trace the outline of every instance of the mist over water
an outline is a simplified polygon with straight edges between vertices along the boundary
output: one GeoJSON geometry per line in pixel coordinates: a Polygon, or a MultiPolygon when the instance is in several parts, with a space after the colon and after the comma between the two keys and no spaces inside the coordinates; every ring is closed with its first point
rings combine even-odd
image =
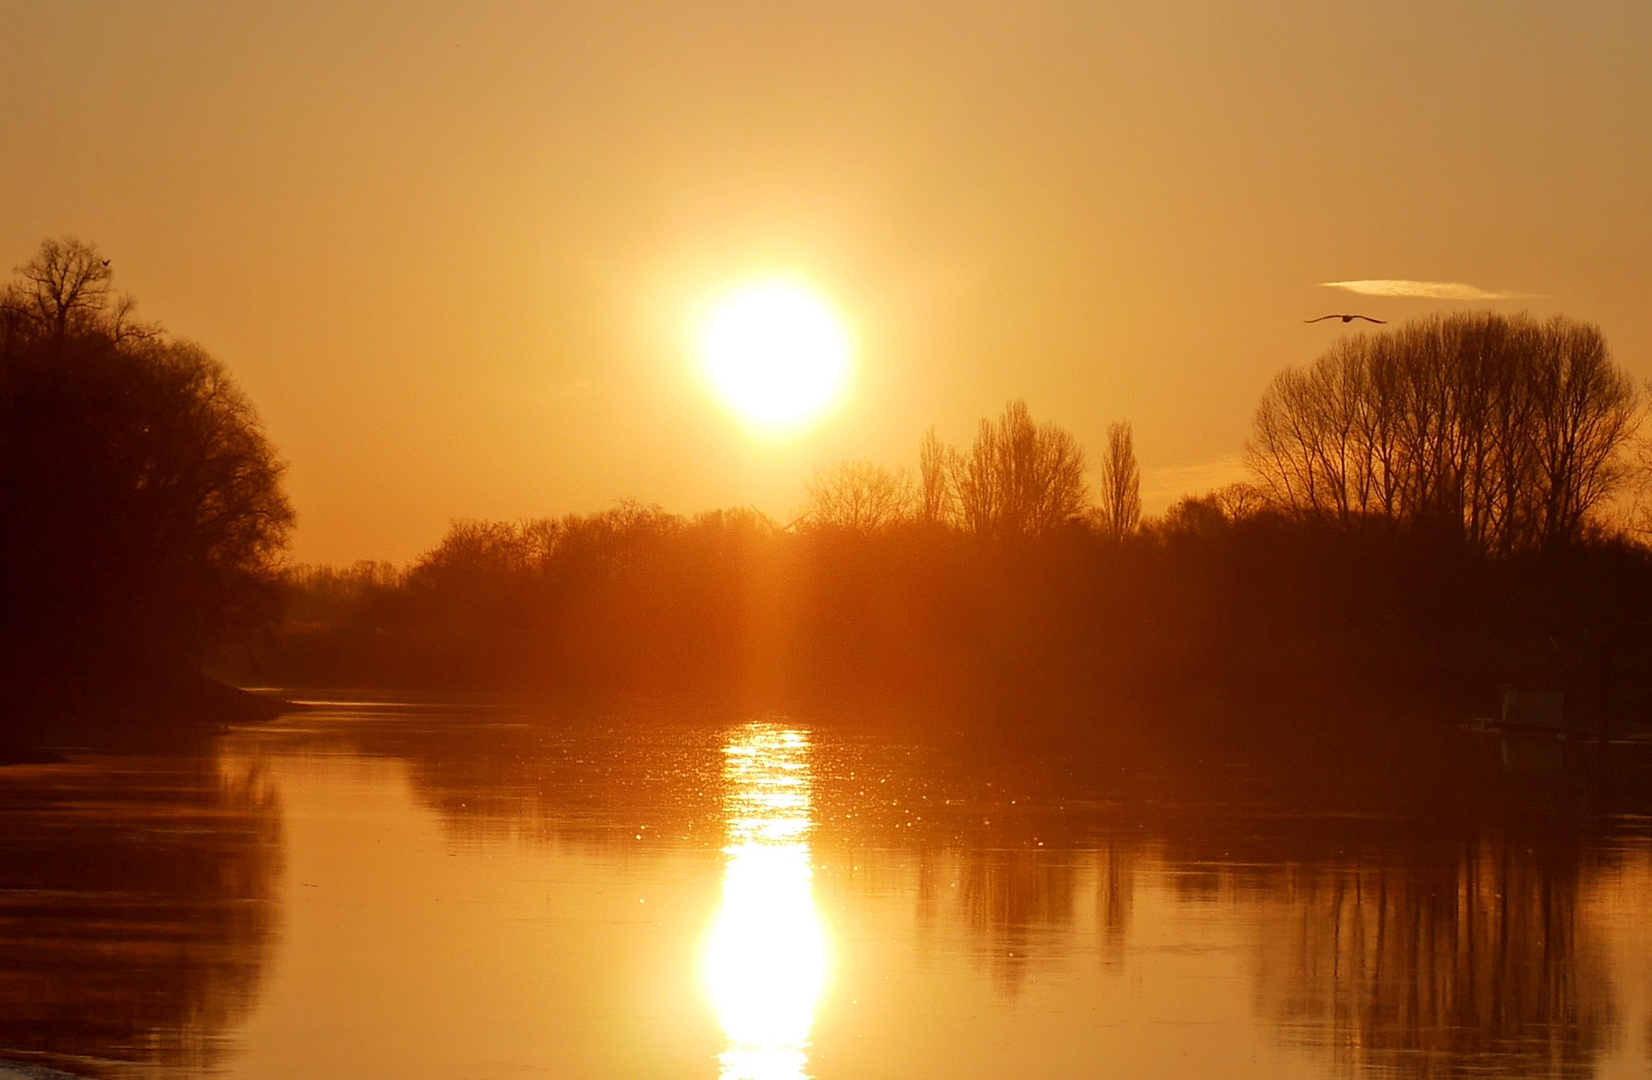
{"type": "Polygon", "coordinates": [[[1376,761],[1258,766],[1228,755],[1147,758],[1118,747],[1047,753],[783,716],[661,710],[556,718],[505,705],[331,703],[266,726],[230,730],[197,757],[80,758],[0,773],[0,1055],[100,1077],[635,1076],[734,1078],[924,1076],[1643,1076],[1652,1062],[1652,823],[1644,783],[1573,770],[1506,772],[1496,745],[1470,745],[1446,783],[1404,782],[1376,761]]]}

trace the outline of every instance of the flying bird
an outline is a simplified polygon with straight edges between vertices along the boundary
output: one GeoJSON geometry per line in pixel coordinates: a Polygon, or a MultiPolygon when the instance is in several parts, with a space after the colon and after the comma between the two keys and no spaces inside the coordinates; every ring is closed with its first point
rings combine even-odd
{"type": "Polygon", "coordinates": [[[1346,324],[1355,319],[1362,319],[1369,322],[1379,324],[1385,324],[1387,320],[1382,320],[1359,314],[1329,314],[1313,319],[1303,320],[1307,323],[1315,323],[1330,319],[1339,319],[1346,324]]]}

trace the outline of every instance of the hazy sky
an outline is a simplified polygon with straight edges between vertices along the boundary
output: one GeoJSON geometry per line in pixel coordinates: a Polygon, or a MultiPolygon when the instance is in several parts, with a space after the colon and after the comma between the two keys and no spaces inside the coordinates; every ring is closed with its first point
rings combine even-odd
{"type": "Polygon", "coordinates": [[[1133,420],[1149,508],[1231,476],[1257,398],[1276,369],[1310,360],[1344,328],[1301,320],[1336,310],[1393,318],[1481,306],[1596,320],[1630,371],[1652,377],[1652,3],[1483,2],[844,2],[92,4],[0,2],[0,267],[23,262],[44,236],[68,233],[99,243],[144,314],[221,356],[253,398],[289,466],[300,560],[405,559],[436,542],[450,517],[518,518],[601,508],[627,496],[685,511],[745,503],[784,517],[816,467],[847,456],[904,464],[929,424],[956,442],[1014,396],[1099,448],[1110,420],[1133,420]],[[694,365],[690,318],[728,282],[774,271],[809,280],[848,313],[858,345],[858,377],[845,405],[813,428],[782,439],[753,436],[710,400],[694,365]],[[1472,287],[1420,297],[1393,297],[1396,280],[1472,287]],[[1377,282],[1361,294],[1322,282],[1377,282]]]}

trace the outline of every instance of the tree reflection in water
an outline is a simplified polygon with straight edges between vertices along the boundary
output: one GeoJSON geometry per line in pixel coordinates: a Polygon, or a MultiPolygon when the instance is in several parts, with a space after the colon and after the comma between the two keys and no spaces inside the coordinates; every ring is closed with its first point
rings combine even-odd
{"type": "Polygon", "coordinates": [[[1329,1050],[1340,1071],[1423,1077],[1455,1075],[1585,1077],[1614,1040],[1617,1028],[1607,953],[1579,905],[1590,876],[1570,844],[1503,836],[1484,836],[1461,844],[1455,862],[1432,866],[1380,857],[1358,864],[1295,867],[1264,897],[1259,939],[1258,989],[1262,1010],[1274,1019],[1287,1042],[1329,1050]]]}
{"type": "Polygon", "coordinates": [[[1652,853],[1634,820],[1648,809],[1641,781],[1610,797],[1564,787],[1539,792],[1455,765],[1447,778],[1399,788],[1379,765],[1355,794],[1312,787],[1284,766],[1268,777],[1161,763],[1155,779],[1112,760],[1108,777],[1078,768],[1021,771],[1006,755],[939,753],[920,739],[710,721],[657,729],[608,723],[583,730],[525,723],[459,730],[433,725],[424,736],[381,725],[366,750],[411,758],[422,795],[460,830],[496,830],[618,853],[726,836],[724,903],[709,971],[728,1043],[725,1077],[802,1076],[824,963],[815,901],[911,904],[915,948],[967,949],[1006,997],[1081,948],[1096,951],[1105,971],[1141,962],[1143,912],[1161,932],[1169,911],[1198,925],[1209,911],[1232,931],[1257,1016],[1287,1045],[1351,1074],[1418,1077],[1488,1075],[1581,1076],[1640,1033],[1638,1016],[1619,1020],[1606,933],[1637,916],[1586,901],[1607,881],[1652,875],[1652,853]]]}
{"type": "Polygon", "coordinates": [[[706,961],[708,981],[729,1046],[721,1056],[723,1080],[800,1080],[807,1075],[806,1045],[825,974],[825,942],[812,895],[809,844],[811,793],[807,738],[802,732],[772,724],[752,724],[734,732],[726,749],[726,804],[728,837],[722,904],[709,944],[706,961]]]}
{"type": "Polygon", "coordinates": [[[281,810],[261,770],[246,763],[221,763],[209,756],[189,758],[106,758],[5,770],[0,786],[0,1057],[35,1059],[89,1075],[117,1074],[134,1064],[206,1068],[224,1057],[226,1035],[250,1013],[270,949],[276,921],[275,891],[281,868],[281,810]]]}

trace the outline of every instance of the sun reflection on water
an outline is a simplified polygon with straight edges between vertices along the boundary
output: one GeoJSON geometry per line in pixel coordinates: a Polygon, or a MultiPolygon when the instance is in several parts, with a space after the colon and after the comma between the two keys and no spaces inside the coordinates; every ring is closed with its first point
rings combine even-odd
{"type": "Polygon", "coordinates": [[[798,1080],[807,1076],[807,1041],[825,976],[826,948],[820,920],[812,897],[810,852],[806,836],[811,826],[811,780],[807,758],[809,746],[805,733],[772,724],[751,724],[737,731],[725,749],[726,811],[728,838],[722,907],[710,940],[707,959],[708,985],[729,1045],[720,1056],[723,1080],[798,1080]]]}

